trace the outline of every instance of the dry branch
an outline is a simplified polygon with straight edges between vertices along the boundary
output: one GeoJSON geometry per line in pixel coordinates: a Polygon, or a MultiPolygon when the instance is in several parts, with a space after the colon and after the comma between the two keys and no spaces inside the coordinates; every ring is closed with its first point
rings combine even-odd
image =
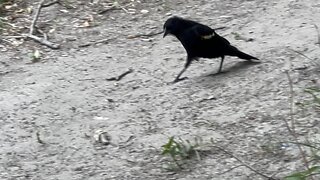
{"type": "Polygon", "coordinates": [[[42,5],[44,4],[45,0],[41,0],[38,6],[34,17],[30,26],[30,30],[29,33],[31,36],[34,32],[35,26],[38,19],[39,15],[41,11],[42,5]]]}
{"type": "Polygon", "coordinates": [[[119,10],[119,8],[114,5],[112,6],[111,6],[105,9],[98,12],[98,14],[103,14],[109,11],[115,10],[119,10]]]}
{"type": "MultiPolygon", "coordinates": [[[[32,34],[34,33],[36,27],[35,27],[40,14],[42,8],[45,1],[46,0],[41,0],[38,6],[34,17],[30,26],[30,29],[29,34],[25,34],[21,36],[25,36],[23,37],[28,38],[32,39],[37,42],[46,46],[53,49],[58,49],[60,46],[61,45],[48,41],[46,35],[45,36],[45,38],[41,38],[32,34]]],[[[48,6],[49,5],[45,6],[48,7],[48,6]]],[[[52,5],[51,3],[50,5],[52,5]]],[[[42,33],[44,34],[46,33],[42,33]]]]}
{"type": "Polygon", "coordinates": [[[319,62],[318,62],[304,54],[298,51],[294,50],[290,48],[288,48],[289,50],[298,54],[302,56],[311,61],[311,63],[315,64],[319,66],[320,66],[319,62]]]}
{"type": "Polygon", "coordinates": [[[37,131],[36,134],[36,138],[38,143],[42,144],[46,144],[41,140],[39,131],[37,131]]]}
{"type": "Polygon", "coordinates": [[[236,166],[235,166],[223,172],[220,172],[219,175],[222,175],[227,173],[231,171],[240,167],[243,167],[245,165],[241,164],[236,166]]]}
{"type": "Polygon", "coordinates": [[[47,7],[51,6],[55,4],[60,4],[60,0],[55,0],[46,4],[43,4],[42,7],[47,7]]]}
{"type": "Polygon", "coordinates": [[[80,47],[85,47],[98,44],[101,43],[108,43],[110,41],[116,39],[114,38],[107,38],[105,39],[104,39],[93,42],[86,43],[78,46],[78,47],[82,48],[80,47]]]}
{"type": "Polygon", "coordinates": [[[108,78],[105,80],[110,81],[119,81],[124,77],[129,74],[133,72],[133,69],[130,69],[128,70],[117,77],[108,78]]]}
{"type": "MultiPolygon", "coordinates": [[[[49,41],[45,38],[41,38],[37,36],[29,34],[21,34],[23,35],[15,36],[3,36],[2,38],[17,38],[15,39],[25,38],[23,39],[29,38],[40,43],[41,44],[42,44],[50,48],[55,49],[59,49],[60,47],[60,45],[49,41]]],[[[44,36],[46,37],[45,33],[44,36]]],[[[3,40],[5,39],[1,39],[3,40]]]]}
{"type": "Polygon", "coordinates": [[[48,36],[45,32],[40,29],[37,29],[37,32],[41,33],[46,41],[47,39],[48,41],[48,36]]]}
{"type": "Polygon", "coordinates": [[[290,48],[287,48],[290,50],[308,59],[309,60],[313,61],[314,60],[304,54],[298,51],[294,50],[290,48]]]}
{"type": "Polygon", "coordinates": [[[55,49],[59,49],[60,47],[60,45],[49,41],[43,38],[41,38],[37,36],[29,34],[25,36],[27,37],[34,40],[35,41],[36,41],[50,48],[55,49]]]}
{"type": "Polygon", "coordinates": [[[142,34],[130,35],[126,38],[128,39],[132,39],[140,37],[150,37],[158,35],[163,33],[163,31],[159,32],[153,32],[146,34],[142,34]]]}

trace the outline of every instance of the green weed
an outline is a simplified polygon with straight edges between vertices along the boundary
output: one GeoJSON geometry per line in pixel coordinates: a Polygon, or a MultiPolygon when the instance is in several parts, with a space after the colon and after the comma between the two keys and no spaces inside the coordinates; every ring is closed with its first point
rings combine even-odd
{"type": "Polygon", "coordinates": [[[193,143],[192,143],[188,140],[182,140],[180,137],[177,141],[173,136],[169,138],[167,143],[166,144],[162,146],[162,155],[169,155],[169,157],[171,157],[173,163],[168,164],[165,168],[165,169],[173,171],[177,170],[182,169],[184,164],[185,164],[186,160],[190,159],[196,156],[199,161],[200,159],[199,151],[202,151],[199,149],[202,141],[200,138],[195,138],[193,143]]]}

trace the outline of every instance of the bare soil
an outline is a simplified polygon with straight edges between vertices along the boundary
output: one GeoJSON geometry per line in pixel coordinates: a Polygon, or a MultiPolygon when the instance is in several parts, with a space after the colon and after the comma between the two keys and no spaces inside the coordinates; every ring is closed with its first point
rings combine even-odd
{"type": "MultiPolygon", "coordinates": [[[[169,159],[161,155],[161,147],[173,136],[191,140],[197,136],[208,142],[212,138],[215,142],[264,174],[281,178],[304,167],[296,145],[283,142],[294,141],[283,122],[290,119],[290,90],[288,80],[284,71],[289,69],[293,82],[295,103],[309,102],[312,98],[304,92],[305,88],[315,86],[320,74],[320,51],[317,32],[314,25],[320,26],[320,1],[310,0],[259,0],[253,1],[236,0],[232,1],[204,0],[153,0],[139,2],[133,1],[129,7],[127,1],[118,1],[125,9],[115,9],[99,15],[106,2],[102,1],[91,4],[86,1],[70,1],[66,6],[54,5],[42,10],[37,26],[47,33],[51,28],[56,30],[49,33],[50,40],[61,44],[61,50],[52,50],[29,40],[15,47],[1,41],[0,88],[0,125],[1,129],[0,142],[0,179],[87,179],[91,180],[108,179],[173,179],[256,180],[264,178],[242,166],[230,171],[230,169],[240,164],[235,159],[216,149],[210,149],[201,155],[201,160],[193,159],[184,169],[174,172],[166,171],[163,167],[169,159]],[[169,84],[183,67],[186,54],[180,43],[173,37],[163,39],[161,35],[147,37],[138,35],[162,31],[163,22],[173,14],[199,21],[214,28],[225,27],[217,32],[243,51],[261,59],[261,63],[253,65],[233,57],[226,57],[224,68],[225,74],[211,75],[218,71],[219,59],[202,59],[198,62],[194,62],[184,75],[190,79],[174,84],[169,84]],[[98,129],[110,134],[112,145],[98,144],[92,137],[98,129]],[[40,50],[42,56],[40,62],[32,63],[29,54],[36,49],[40,50]],[[135,70],[118,81],[106,81],[125,72],[130,68],[135,70]],[[107,38],[108,42],[85,47],[78,46],[96,41],[107,38]],[[90,20],[92,27],[78,27],[90,20]],[[130,8],[137,12],[132,14],[130,8]]],[[[310,105],[303,108],[295,105],[293,113],[299,138],[302,142],[307,137],[313,140],[319,140],[320,136],[319,126],[320,118],[319,112],[310,105]]],[[[38,1],[25,1],[25,7],[36,6],[38,1]]],[[[29,20],[22,23],[28,24],[32,20],[32,15],[22,15],[29,20]]],[[[28,27],[21,30],[26,32],[28,27]]]]}

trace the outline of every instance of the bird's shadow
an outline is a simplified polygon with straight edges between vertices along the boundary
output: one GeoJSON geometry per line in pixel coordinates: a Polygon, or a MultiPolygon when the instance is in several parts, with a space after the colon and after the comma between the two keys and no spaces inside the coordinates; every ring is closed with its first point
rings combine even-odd
{"type": "Polygon", "coordinates": [[[262,62],[250,61],[240,61],[242,62],[238,62],[234,65],[230,67],[225,69],[221,72],[219,73],[211,73],[203,76],[207,77],[211,77],[222,76],[227,74],[234,73],[241,70],[246,69],[251,66],[257,65],[261,63],[262,62]]]}

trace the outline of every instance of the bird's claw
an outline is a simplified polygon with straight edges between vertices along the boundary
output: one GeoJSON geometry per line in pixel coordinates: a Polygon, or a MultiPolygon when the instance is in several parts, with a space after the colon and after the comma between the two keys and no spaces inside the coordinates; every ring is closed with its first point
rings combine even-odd
{"type": "Polygon", "coordinates": [[[177,78],[172,82],[175,83],[188,79],[188,77],[184,77],[182,78],[177,78]]]}
{"type": "Polygon", "coordinates": [[[182,77],[184,78],[177,78],[173,81],[168,83],[169,84],[174,84],[181,81],[188,79],[187,77],[182,77]]]}

